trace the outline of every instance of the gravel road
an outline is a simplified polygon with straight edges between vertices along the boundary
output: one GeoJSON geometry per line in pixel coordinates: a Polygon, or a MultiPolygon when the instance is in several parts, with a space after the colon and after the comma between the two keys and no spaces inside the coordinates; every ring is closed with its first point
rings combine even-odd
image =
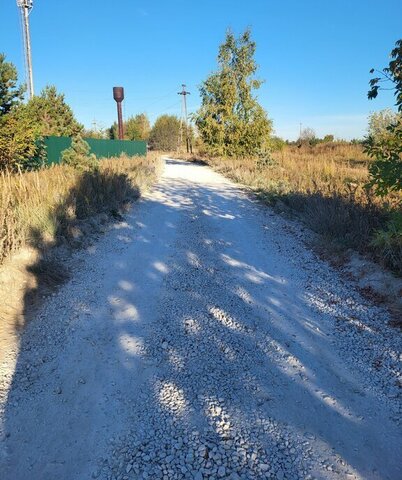
{"type": "Polygon", "coordinates": [[[26,327],[15,361],[2,366],[0,384],[0,480],[163,479],[402,479],[400,333],[387,326],[387,312],[361,298],[355,287],[304,246],[309,233],[296,223],[282,218],[208,167],[168,159],[163,177],[157,186],[133,207],[130,213],[73,260],[80,266],[69,282],[47,301],[37,318],[26,327]]]}

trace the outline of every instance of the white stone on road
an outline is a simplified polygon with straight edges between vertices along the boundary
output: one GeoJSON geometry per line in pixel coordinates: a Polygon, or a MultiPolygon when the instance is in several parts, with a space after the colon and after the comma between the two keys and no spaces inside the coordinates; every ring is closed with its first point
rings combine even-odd
{"type": "Polygon", "coordinates": [[[116,223],[89,251],[77,253],[80,268],[48,303],[23,333],[17,365],[11,384],[3,382],[0,409],[0,476],[2,480],[163,479],[395,479],[402,478],[401,459],[400,335],[387,325],[387,312],[361,298],[355,287],[304,246],[309,234],[298,224],[282,218],[207,167],[168,159],[160,184],[135,205],[123,222],[116,223]]]}

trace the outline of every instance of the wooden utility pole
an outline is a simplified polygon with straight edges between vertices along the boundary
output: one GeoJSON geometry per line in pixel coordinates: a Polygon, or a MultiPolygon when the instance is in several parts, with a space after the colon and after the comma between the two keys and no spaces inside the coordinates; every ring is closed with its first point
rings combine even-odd
{"type": "MultiPolygon", "coordinates": [[[[182,91],[177,93],[182,96],[182,114],[181,112],[182,121],[182,123],[184,119],[185,132],[186,140],[186,146],[187,152],[188,154],[191,150],[192,152],[192,147],[189,136],[188,121],[187,107],[186,96],[190,94],[190,92],[186,91],[186,85],[182,83],[182,91]]],[[[182,132],[181,134],[181,142],[182,140],[182,132]]]]}

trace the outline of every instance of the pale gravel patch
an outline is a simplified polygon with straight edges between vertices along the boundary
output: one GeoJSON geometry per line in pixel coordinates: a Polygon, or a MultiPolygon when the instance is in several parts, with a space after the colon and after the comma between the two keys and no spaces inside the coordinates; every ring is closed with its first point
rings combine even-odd
{"type": "Polygon", "coordinates": [[[205,167],[170,160],[161,184],[108,234],[97,242],[95,249],[82,256],[82,268],[45,307],[38,319],[27,328],[10,395],[3,411],[4,428],[0,462],[10,479],[92,478],[113,479],[200,479],[397,478],[401,473],[399,464],[401,435],[396,423],[400,409],[400,337],[387,324],[387,312],[361,298],[355,287],[304,246],[309,233],[296,223],[279,217],[218,174],[205,167]],[[46,424],[59,426],[51,436],[46,424]]]}

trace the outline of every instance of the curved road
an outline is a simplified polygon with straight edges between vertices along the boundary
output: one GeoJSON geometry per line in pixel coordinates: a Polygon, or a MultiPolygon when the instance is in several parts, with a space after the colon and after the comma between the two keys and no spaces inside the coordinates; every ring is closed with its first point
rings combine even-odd
{"type": "Polygon", "coordinates": [[[14,372],[3,373],[0,433],[0,476],[1,480],[162,479],[299,479],[402,479],[402,437],[398,421],[401,405],[397,380],[401,342],[397,332],[387,326],[387,313],[362,299],[353,286],[306,248],[304,240],[309,236],[297,223],[284,220],[208,167],[167,159],[164,175],[158,185],[134,206],[131,212],[84,252],[79,252],[74,261],[80,268],[27,327],[23,334],[14,372]]]}

